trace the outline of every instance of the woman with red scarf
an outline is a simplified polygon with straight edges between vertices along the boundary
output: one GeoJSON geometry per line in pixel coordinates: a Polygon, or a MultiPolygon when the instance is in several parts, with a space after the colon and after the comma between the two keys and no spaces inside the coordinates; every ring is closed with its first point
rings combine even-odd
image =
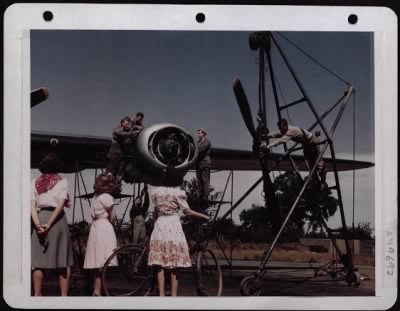
{"type": "Polygon", "coordinates": [[[70,268],[73,264],[72,242],[66,216],[63,210],[65,206],[69,207],[68,186],[67,180],[57,174],[61,168],[61,163],[54,154],[47,154],[40,163],[39,170],[42,174],[37,178],[32,181],[31,202],[31,211],[32,221],[34,228],[31,238],[31,264],[33,272],[34,296],[42,296],[43,269],[54,269],[58,272],[60,291],[61,296],[67,296],[68,292],[70,273],[70,268]]]}

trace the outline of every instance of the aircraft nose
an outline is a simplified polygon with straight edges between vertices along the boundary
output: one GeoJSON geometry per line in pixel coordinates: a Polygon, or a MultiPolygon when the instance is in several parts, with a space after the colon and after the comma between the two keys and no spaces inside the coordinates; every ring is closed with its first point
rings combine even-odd
{"type": "Polygon", "coordinates": [[[159,147],[160,155],[165,159],[167,163],[170,163],[176,159],[177,159],[180,153],[180,146],[178,142],[174,139],[172,138],[168,138],[161,141],[159,147]]]}

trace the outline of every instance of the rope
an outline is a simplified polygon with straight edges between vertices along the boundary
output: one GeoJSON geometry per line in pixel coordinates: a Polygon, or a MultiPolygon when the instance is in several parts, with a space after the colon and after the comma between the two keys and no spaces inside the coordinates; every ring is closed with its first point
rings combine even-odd
{"type": "Polygon", "coordinates": [[[350,83],[346,81],[341,77],[337,74],[319,62],[309,54],[305,51],[299,47],[294,43],[286,37],[281,33],[279,32],[275,32],[278,34],[292,45],[301,52],[307,57],[318,65],[325,70],[334,76],[341,81],[348,85],[352,85],[350,83]]]}
{"type": "MultiPolygon", "coordinates": [[[[284,97],[282,89],[279,82],[277,78],[276,79],[278,87],[280,93],[282,98],[285,105],[286,107],[287,103],[287,102],[284,97]]],[[[292,122],[290,114],[289,111],[289,109],[285,109],[287,117],[287,118],[289,121],[289,123],[293,124],[293,120],[292,122]]]]}

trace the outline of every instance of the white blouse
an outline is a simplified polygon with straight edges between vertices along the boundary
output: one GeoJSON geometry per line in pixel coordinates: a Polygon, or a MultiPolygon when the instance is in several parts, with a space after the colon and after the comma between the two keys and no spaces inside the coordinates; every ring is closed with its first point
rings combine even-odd
{"type": "Polygon", "coordinates": [[[42,193],[39,195],[36,189],[35,185],[36,179],[32,180],[31,187],[31,201],[36,201],[37,206],[50,206],[57,207],[57,200],[67,199],[68,191],[68,181],[64,178],[56,183],[53,188],[46,192],[42,193]]]}
{"type": "Polygon", "coordinates": [[[109,209],[114,205],[113,198],[110,194],[107,193],[103,193],[99,195],[95,195],[92,200],[91,209],[91,215],[93,220],[100,219],[105,219],[108,217],[109,213],[109,209]]]}

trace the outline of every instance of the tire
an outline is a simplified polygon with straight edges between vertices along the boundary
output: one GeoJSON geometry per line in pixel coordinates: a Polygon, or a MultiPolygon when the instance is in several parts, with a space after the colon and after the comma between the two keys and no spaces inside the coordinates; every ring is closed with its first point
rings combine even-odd
{"type": "Polygon", "coordinates": [[[81,257],[78,252],[74,249],[73,250],[73,256],[74,264],[71,268],[71,272],[69,284],[69,291],[73,291],[77,290],[82,279],[83,279],[84,271],[82,267],[83,266],[81,262],[81,257]]]}
{"type": "Polygon", "coordinates": [[[143,247],[136,245],[125,245],[114,250],[114,251],[107,259],[102,270],[102,285],[105,295],[110,296],[140,296],[145,294],[150,284],[150,268],[147,263],[147,253],[143,247]],[[108,264],[115,258],[117,258],[118,266],[111,266],[108,264]]]}
{"type": "Polygon", "coordinates": [[[219,264],[214,254],[211,250],[207,249],[206,250],[197,252],[197,260],[196,264],[197,268],[197,292],[199,296],[221,296],[223,289],[223,282],[221,269],[219,264]]]}
{"type": "Polygon", "coordinates": [[[260,285],[257,281],[256,276],[250,275],[252,276],[247,276],[243,278],[240,284],[240,292],[242,296],[260,296],[262,289],[260,285]]]}
{"type": "Polygon", "coordinates": [[[360,280],[361,278],[359,272],[355,271],[350,271],[346,276],[346,280],[349,286],[355,287],[355,288],[359,286],[360,284],[360,280]]]}

